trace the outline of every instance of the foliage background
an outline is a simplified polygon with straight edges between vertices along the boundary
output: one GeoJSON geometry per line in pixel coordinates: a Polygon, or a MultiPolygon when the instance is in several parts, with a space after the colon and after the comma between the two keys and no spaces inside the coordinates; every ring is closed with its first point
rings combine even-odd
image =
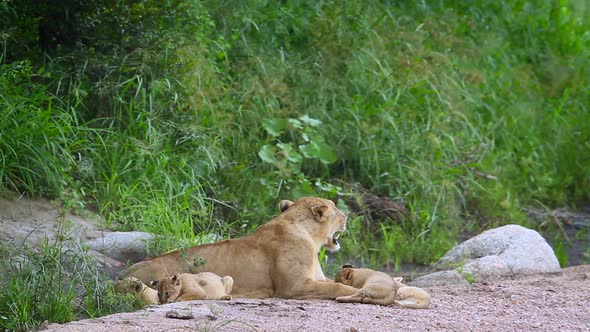
{"type": "Polygon", "coordinates": [[[552,222],[529,220],[524,209],[583,205],[590,199],[590,19],[590,5],[583,0],[447,1],[245,1],[115,0],[45,2],[4,0],[0,2],[0,185],[3,191],[47,196],[60,200],[67,209],[95,208],[111,228],[162,233],[162,250],[204,242],[211,234],[230,238],[249,232],[276,213],[279,199],[316,195],[338,200],[340,205],[366,190],[405,204],[410,214],[401,221],[387,218],[371,222],[360,216],[351,219],[339,260],[352,259],[376,268],[397,267],[405,263],[430,264],[467,235],[507,223],[518,223],[544,231],[556,242],[562,265],[567,263],[562,235],[552,222]]]}

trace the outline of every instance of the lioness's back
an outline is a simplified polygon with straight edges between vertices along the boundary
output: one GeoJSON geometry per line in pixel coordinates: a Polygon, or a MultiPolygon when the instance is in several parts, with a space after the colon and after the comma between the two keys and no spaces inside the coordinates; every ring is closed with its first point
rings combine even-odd
{"type": "Polygon", "coordinates": [[[234,277],[234,288],[238,297],[241,289],[248,291],[266,287],[261,287],[262,284],[266,285],[272,284],[269,277],[270,271],[269,254],[264,251],[265,247],[258,244],[256,233],[244,237],[193,247],[186,251],[176,251],[142,261],[131,266],[123,277],[136,277],[146,284],[154,280],[160,280],[172,274],[210,272],[223,276],[227,275],[234,277]]]}

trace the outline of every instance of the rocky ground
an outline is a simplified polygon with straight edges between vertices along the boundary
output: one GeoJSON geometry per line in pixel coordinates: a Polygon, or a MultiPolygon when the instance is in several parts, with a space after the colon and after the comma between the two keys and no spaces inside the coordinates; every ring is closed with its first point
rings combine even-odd
{"type": "Polygon", "coordinates": [[[563,269],[562,274],[529,277],[513,280],[500,280],[495,282],[474,284],[466,286],[440,286],[427,288],[433,298],[429,309],[404,309],[393,306],[387,307],[363,304],[343,304],[332,301],[310,300],[306,301],[274,299],[255,300],[247,299],[234,299],[230,301],[196,301],[148,307],[139,311],[74,322],[67,324],[46,326],[46,331],[106,331],[110,332],[125,331],[391,331],[398,330],[423,331],[590,331],[590,264],[563,269]],[[188,319],[167,318],[171,311],[192,316],[188,319]]]}

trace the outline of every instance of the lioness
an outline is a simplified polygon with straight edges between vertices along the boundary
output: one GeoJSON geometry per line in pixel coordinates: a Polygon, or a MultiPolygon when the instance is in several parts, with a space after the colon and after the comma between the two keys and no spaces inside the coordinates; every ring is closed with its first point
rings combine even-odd
{"type": "Polygon", "coordinates": [[[157,288],[158,299],[161,304],[193,300],[232,300],[230,293],[234,282],[231,276],[221,277],[213,273],[207,272],[194,274],[186,273],[165,278],[159,281],[152,281],[151,285],[157,288]]]}
{"type": "Polygon", "coordinates": [[[341,248],[338,242],[339,234],[346,229],[346,217],[331,201],[319,198],[307,197],[294,202],[286,200],[281,201],[279,206],[282,213],[271,221],[260,226],[250,235],[211,244],[196,246],[182,252],[176,251],[131,265],[125,277],[137,277],[145,283],[155,280],[160,280],[169,275],[189,272],[194,273],[207,271],[220,275],[228,275],[233,277],[234,283],[231,295],[235,297],[264,298],[271,297],[301,299],[333,299],[337,297],[350,295],[356,292],[355,288],[328,280],[323,273],[317,256],[322,246],[331,252],[341,248]]]}
{"type": "Polygon", "coordinates": [[[358,288],[357,292],[349,296],[339,297],[335,299],[340,302],[355,303],[363,303],[385,305],[397,304],[402,307],[409,308],[427,308],[430,303],[430,295],[424,290],[417,287],[407,286],[402,283],[403,278],[399,277],[393,278],[385,273],[369,269],[354,269],[346,264],[336,277],[334,281],[358,288]]]}
{"type": "Polygon", "coordinates": [[[138,297],[144,302],[148,304],[159,304],[158,293],[157,291],[149,287],[143,283],[138,279],[134,277],[130,277],[122,280],[118,280],[114,282],[114,288],[116,292],[121,293],[127,293],[134,294],[138,297]]]}

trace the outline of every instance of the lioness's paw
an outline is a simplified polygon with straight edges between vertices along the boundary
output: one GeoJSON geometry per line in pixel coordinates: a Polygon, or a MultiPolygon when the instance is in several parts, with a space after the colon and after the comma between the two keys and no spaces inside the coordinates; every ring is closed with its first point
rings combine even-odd
{"type": "Polygon", "coordinates": [[[363,297],[363,296],[358,293],[360,292],[358,292],[354,294],[349,296],[344,296],[336,298],[336,301],[340,302],[351,303],[358,303],[362,301],[363,297]]]}
{"type": "Polygon", "coordinates": [[[353,296],[344,296],[340,297],[337,297],[335,300],[339,302],[351,302],[351,301],[353,298],[353,296]]]}

